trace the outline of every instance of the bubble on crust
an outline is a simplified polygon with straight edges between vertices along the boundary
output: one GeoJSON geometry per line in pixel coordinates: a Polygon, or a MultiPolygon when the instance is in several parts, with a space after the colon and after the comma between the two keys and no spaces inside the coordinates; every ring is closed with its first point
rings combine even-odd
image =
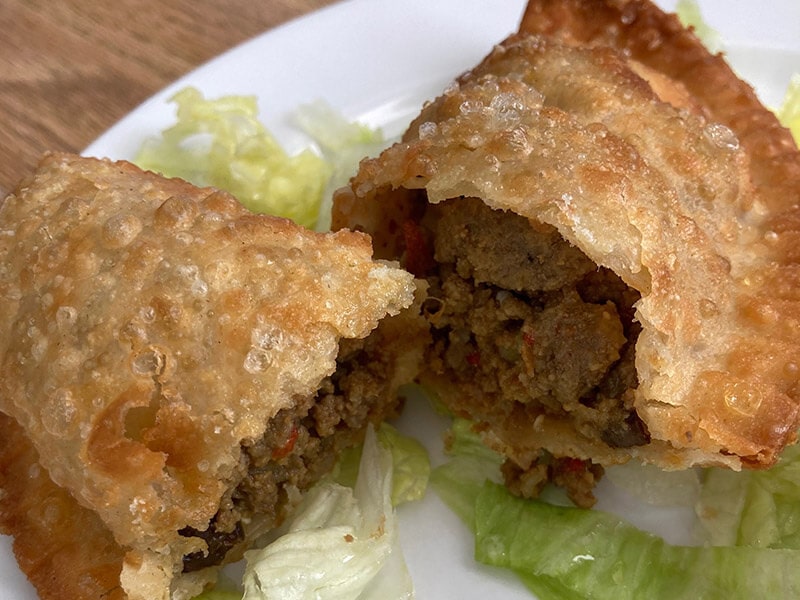
{"type": "Polygon", "coordinates": [[[253,374],[257,374],[265,372],[272,363],[272,358],[270,352],[262,348],[251,348],[246,355],[243,365],[246,372],[253,374]]]}
{"type": "Polygon", "coordinates": [[[156,310],[153,306],[147,305],[141,307],[139,311],[139,315],[142,320],[146,323],[153,323],[156,318],[156,310]]]}
{"type": "Polygon", "coordinates": [[[483,103],[477,100],[464,100],[459,106],[459,112],[464,115],[467,115],[483,111],[484,107],[483,103]]]}
{"type": "Polygon", "coordinates": [[[102,239],[105,246],[111,248],[120,248],[129,245],[139,234],[143,227],[142,223],[139,218],[132,214],[118,214],[109,218],[103,226],[102,231],[102,239]]]}
{"type": "Polygon", "coordinates": [[[179,242],[187,246],[191,244],[194,240],[194,236],[188,232],[182,231],[175,235],[175,239],[179,242]]]}
{"type": "Polygon", "coordinates": [[[165,352],[154,346],[150,346],[145,350],[137,354],[131,361],[131,370],[134,375],[142,377],[156,377],[163,374],[166,368],[167,362],[167,356],[165,352]]]}
{"type": "Polygon", "coordinates": [[[75,325],[78,315],[77,309],[71,306],[60,306],[56,311],[55,317],[58,328],[63,331],[70,328],[75,325]]]}
{"type": "Polygon", "coordinates": [[[177,270],[180,275],[186,280],[190,281],[197,278],[199,274],[199,269],[197,265],[191,264],[181,265],[177,266],[177,270]]]}
{"type": "Polygon", "coordinates": [[[438,127],[436,123],[428,121],[426,121],[419,126],[418,135],[421,140],[431,139],[431,138],[435,137],[438,132],[438,127]]]}
{"type": "Polygon", "coordinates": [[[487,154],[484,158],[484,162],[486,163],[487,167],[491,173],[499,173],[502,166],[502,162],[500,160],[496,155],[492,154],[487,154]]]}
{"type": "Polygon", "coordinates": [[[30,355],[36,362],[40,362],[44,356],[47,350],[49,344],[47,339],[36,326],[32,326],[27,329],[26,334],[31,341],[30,350],[30,355]]]}
{"type": "Polygon", "coordinates": [[[221,288],[229,283],[235,271],[234,267],[228,261],[218,260],[207,265],[204,270],[204,277],[211,285],[217,288],[221,288]]]}
{"type": "Polygon", "coordinates": [[[251,335],[251,346],[266,349],[282,350],[285,343],[285,337],[283,331],[279,328],[273,325],[260,323],[257,327],[252,330],[251,335]]]}
{"type": "Polygon", "coordinates": [[[797,363],[793,361],[789,361],[784,364],[783,368],[783,372],[784,376],[793,381],[796,381],[800,375],[800,367],[797,363]]]}
{"type": "Polygon", "coordinates": [[[63,503],[55,496],[51,496],[45,499],[39,507],[39,516],[43,524],[49,527],[56,527],[63,521],[65,516],[63,503]]]}
{"type": "Polygon", "coordinates": [[[190,198],[179,196],[172,196],[166,200],[156,209],[153,223],[156,228],[177,231],[189,229],[194,221],[198,212],[198,205],[190,198]]]}
{"type": "Polygon", "coordinates": [[[209,226],[221,225],[224,221],[224,217],[219,212],[213,211],[209,211],[211,212],[206,212],[200,215],[199,219],[200,223],[205,224],[209,226]]]}
{"type": "Polygon", "coordinates": [[[739,140],[733,131],[729,128],[719,123],[710,123],[704,128],[703,133],[708,140],[717,147],[721,149],[733,151],[739,149],[739,140]]]}
{"type": "Polygon", "coordinates": [[[251,332],[251,347],[246,356],[243,365],[244,369],[251,374],[255,374],[262,373],[267,370],[273,361],[273,356],[277,353],[281,352],[285,347],[286,341],[283,331],[279,328],[272,325],[261,322],[251,332]]]}
{"type": "Polygon", "coordinates": [[[518,126],[508,131],[504,137],[509,150],[515,153],[520,153],[527,156],[533,151],[533,147],[529,140],[528,133],[524,127],[518,126]]]}
{"type": "Polygon", "coordinates": [[[763,400],[763,396],[758,389],[743,383],[733,383],[726,386],[724,392],[724,401],[727,406],[734,411],[742,415],[749,417],[755,416],[759,409],[763,400]]]}
{"type": "Polygon", "coordinates": [[[208,284],[204,281],[200,279],[196,279],[191,283],[190,291],[193,296],[199,297],[203,297],[207,295],[208,291],[208,284]]]}
{"type": "Polygon", "coordinates": [[[99,256],[95,252],[88,251],[77,253],[71,260],[72,274],[76,279],[80,279],[95,276],[100,270],[102,263],[99,256]]]}
{"type": "Polygon", "coordinates": [[[720,313],[719,307],[717,305],[713,300],[706,298],[700,300],[699,305],[699,310],[701,315],[706,318],[710,318],[716,316],[720,313]]]}
{"type": "Polygon", "coordinates": [[[521,115],[525,108],[525,104],[517,94],[506,92],[501,92],[492,98],[490,104],[490,108],[494,110],[494,118],[499,121],[502,126],[509,127],[517,125],[521,119],[521,115]]]}
{"type": "Polygon", "coordinates": [[[76,430],[78,411],[73,395],[70,390],[63,388],[59,388],[45,400],[40,413],[42,424],[46,431],[52,435],[61,438],[66,437],[76,430]]]}

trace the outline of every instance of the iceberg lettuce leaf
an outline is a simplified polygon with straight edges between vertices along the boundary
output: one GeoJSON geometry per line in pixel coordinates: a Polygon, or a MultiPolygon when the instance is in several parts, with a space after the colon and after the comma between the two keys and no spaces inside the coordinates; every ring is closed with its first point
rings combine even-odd
{"type": "Polygon", "coordinates": [[[396,527],[396,516],[391,505],[392,467],[392,454],[378,443],[374,430],[370,428],[365,440],[355,488],[344,487],[332,481],[321,482],[307,494],[283,535],[262,549],[245,553],[244,600],[263,600],[278,598],[285,600],[312,598],[320,600],[352,600],[405,599],[413,597],[413,587],[400,550],[396,527]]]}
{"type": "Polygon", "coordinates": [[[177,122],[158,136],[145,141],[134,162],[142,168],[159,172],[169,177],[180,177],[199,186],[212,186],[229,192],[250,210],[289,218],[302,225],[313,226],[318,218],[323,195],[332,172],[332,166],[324,159],[308,149],[290,157],[273,136],[259,120],[256,98],[252,96],[231,95],[212,100],[205,99],[197,89],[187,86],[170,99],[177,105],[177,122]]]}
{"type": "Polygon", "coordinates": [[[737,546],[727,547],[671,546],[658,537],[635,528],[617,517],[601,511],[559,506],[514,497],[502,486],[486,484],[476,500],[476,559],[487,564],[508,568],[524,575],[523,581],[539,592],[552,590],[556,598],[593,598],[599,600],[706,598],[735,599],[799,597],[800,591],[800,572],[796,567],[800,558],[800,550],[768,549],[737,546]]]}
{"type": "Polygon", "coordinates": [[[716,53],[722,51],[724,47],[721,36],[716,30],[709,26],[703,17],[699,6],[696,0],[679,0],[676,6],[675,11],[682,24],[686,27],[692,27],[695,34],[711,53],[716,53]]]}
{"type": "Polygon", "coordinates": [[[795,73],[790,82],[781,108],[777,111],[777,115],[781,123],[791,131],[796,143],[800,147],[800,73],[795,73]]]}

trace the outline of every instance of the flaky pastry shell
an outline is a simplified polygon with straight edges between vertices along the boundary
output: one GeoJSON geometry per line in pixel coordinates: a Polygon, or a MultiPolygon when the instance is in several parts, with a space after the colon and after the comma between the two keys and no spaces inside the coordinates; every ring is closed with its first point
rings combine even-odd
{"type": "MultiPolygon", "coordinates": [[[[350,227],[371,233],[378,256],[403,258],[409,251],[404,225],[414,220],[420,189],[431,204],[478,198],[490,207],[552,227],[600,267],[609,268],[640,295],[633,319],[642,326],[635,346],[636,386],[632,406],[648,432],[648,443],[613,446],[585,436],[565,419],[546,412],[526,413],[526,407],[476,416],[489,442],[525,467],[539,449],[605,464],[623,463],[633,457],[671,469],[700,465],[763,467],[772,465],[785,445],[793,442],[798,424],[798,255],[796,249],[800,179],[800,156],[789,135],[720,58],[710,56],[692,34],[647,2],[532,2],[520,33],[497,46],[479,66],[461,76],[440,97],[425,106],[400,141],[376,159],[363,161],[359,173],[335,198],[334,227],[350,227]],[[639,36],[633,37],[641,18],[648,22],[639,36]],[[583,19],[578,27],[571,20],[577,12],[583,19]]],[[[469,383],[455,385],[430,372],[423,378],[456,413],[474,393],[469,383]]]]}
{"type": "MultiPolygon", "coordinates": [[[[250,213],[228,194],[144,172],[131,164],[51,153],[0,207],[0,410],[16,422],[3,450],[3,527],[18,537],[18,555],[23,568],[48,559],[33,583],[59,597],[59,575],[92,580],[92,571],[82,572],[80,564],[65,564],[67,542],[48,555],[30,544],[26,531],[44,527],[25,522],[39,514],[9,500],[10,496],[53,498],[51,514],[41,507],[43,522],[51,518],[52,541],[71,534],[58,526],[86,521],[86,544],[101,544],[91,531],[107,531],[101,543],[116,545],[122,558],[112,596],[145,599],[192,597],[215,575],[211,569],[182,575],[182,557],[207,550],[205,541],[185,531],[205,531],[227,489],[241,476],[242,444],[260,440],[275,414],[315,394],[321,381],[334,372],[341,338],[365,338],[386,315],[393,315],[412,302],[415,287],[410,275],[392,265],[373,261],[370,240],[363,233],[314,233],[283,219],[250,213]],[[7,475],[22,468],[18,460],[42,469],[50,480],[23,480],[7,475]]],[[[248,538],[259,533],[257,519],[244,524],[248,538]]]]}

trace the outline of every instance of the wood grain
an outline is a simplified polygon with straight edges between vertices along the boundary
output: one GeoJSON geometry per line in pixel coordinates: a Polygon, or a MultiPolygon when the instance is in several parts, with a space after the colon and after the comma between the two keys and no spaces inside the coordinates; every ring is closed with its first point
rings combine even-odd
{"type": "Polygon", "coordinates": [[[131,0],[108,2],[87,2],[83,0],[0,0],[0,172],[0,196],[11,190],[21,178],[34,168],[40,155],[47,150],[79,151],[138,104],[170,82],[211,58],[247,39],[293,18],[330,4],[333,0],[131,0]]]}

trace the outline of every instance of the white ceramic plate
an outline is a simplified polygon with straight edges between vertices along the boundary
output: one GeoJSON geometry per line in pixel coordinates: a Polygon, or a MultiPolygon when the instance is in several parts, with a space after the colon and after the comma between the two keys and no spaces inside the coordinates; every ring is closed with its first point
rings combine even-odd
{"type": "MultiPolygon", "coordinates": [[[[274,29],[224,54],[166,88],[128,115],[85,150],[87,155],[132,159],[143,140],[173,123],[174,109],[166,100],[185,85],[196,85],[209,99],[224,94],[257,94],[264,122],[292,152],[309,142],[289,125],[288,115],[300,104],[323,98],[350,118],[383,127],[386,135],[399,135],[425,99],[435,97],[455,75],[475,64],[499,41],[516,29],[525,0],[349,0],[274,29]]],[[[481,598],[528,599],[532,597],[509,574],[477,565],[472,559],[472,539],[457,518],[430,492],[422,502],[400,507],[401,539],[420,600],[447,598],[474,599],[481,598]]],[[[792,72],[800,72],[800,1],[774,0],[767,4],[744,0],[699,0],[707,22],[721,33],[731,62],[755,86],[767,106],[778,106],[792,72]]],[[[688,541],[687,516],[679,510],[646,508],[604,481],[600,489],[600,507],[621,513],[641,526],[660,533],[675,543],[688,541]]],[[[399,424],[406,432],[414,434],[428,446],[434,463],[441,462],[440,433],[444,424],[420,403],[412,403],[399,424]]],[[[0,598],[7,600],[35,600],[36,594],[15,565],[9,537],[0,536],[0,598]]],[[[659,2],[667,9],[673,8],[676,0],[659,2]]]]}

